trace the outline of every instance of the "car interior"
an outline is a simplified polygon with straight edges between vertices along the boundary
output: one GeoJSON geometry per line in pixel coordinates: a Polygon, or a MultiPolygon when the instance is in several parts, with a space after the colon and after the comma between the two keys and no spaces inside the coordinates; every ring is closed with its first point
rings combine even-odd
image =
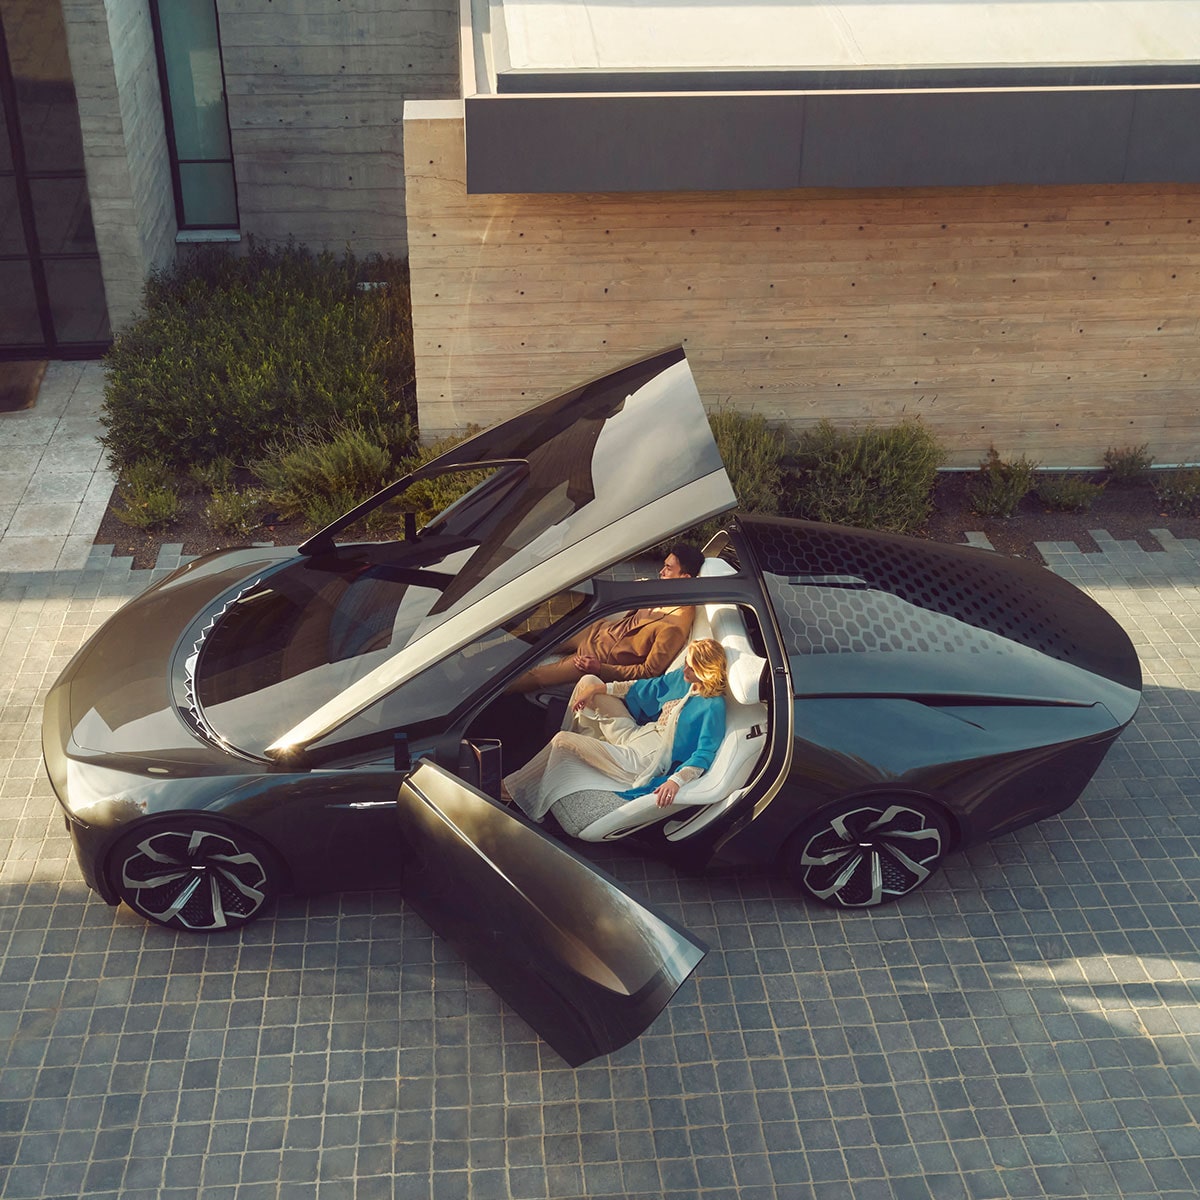
{"type": "MultiPolygon", "coordinates": [[[[669,841],[683,840],[708,825],[742,798],[769,745],[769,691],[763,684],[767,662],[757,616],[749,606],[725,602],[697,605],[690,641],[713,637],[725,648],[729,676],[725,736],[710,769],[682,787],[670,808],[658,808],[653,793],[635,798],[597,820],[582,825],[573,820],[568,804],[559,803],[551,813],[566,833],[587,841],[611,841],[662,822],[662,833],[669,841]]],[[[477,714],[465,731],[465,741],[494,740],[500,742],[504,773],[516,769],[541,749],[556,731],[568,727],[567,688],[525,695],[502,695],[477,714]]],[[[720,558],[706,558],[700,578],[735,574],[735,568],[720,558]]],[[[596,770],[595,788],[612,791],[613,780],[596,770]]],[[[671,671],[683,665],[686,645],[671,665],[671,671]]]]}

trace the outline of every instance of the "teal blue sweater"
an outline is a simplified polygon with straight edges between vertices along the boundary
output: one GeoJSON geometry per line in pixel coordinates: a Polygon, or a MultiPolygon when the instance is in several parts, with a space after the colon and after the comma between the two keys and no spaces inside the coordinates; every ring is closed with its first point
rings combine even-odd
{"type": "MultiPolygon", "coordinates": [[[[676,771],[687,766],[707,770],[711,765],[725,734],[725,700],[723,696],[705,697],[694,695],[686,701],[678,717],[669,770],[642,786],[618,793],[623,799],[631,799],[654,791],[676,771]]],[[[688,692],[690,685],[683,679],[683,670],[679,669],[662,676],[635,681],[622,698],[631,715],[640,726],[655,721],[668,701],[680,698],[688,692]]]]}

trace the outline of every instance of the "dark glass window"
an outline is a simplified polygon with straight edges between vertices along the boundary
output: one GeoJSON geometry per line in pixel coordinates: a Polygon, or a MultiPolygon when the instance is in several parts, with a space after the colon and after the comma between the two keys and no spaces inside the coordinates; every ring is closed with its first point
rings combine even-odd
{"type": "Polygon", "coordinates": [[[175,187],[178,222],[181,229],[236,228],[239,221],[215,0],[153,0],[151,7],[158,51],[164,106],[175,187]]]}
{"type": "Polygon", "coordinates": [[[317,750],[399,729],[416,738],[437,732],[444,720],[459,706],[520,661],[553,625],[576,611],[591,598],[586,580],[579,588],[564,591],[481,636],[427,668],[335,730],[331,735],[312,744],[317,750]]]}
{"type": "Polygon", "coordinates": [[[0,346],[8,343],[37,346],[42,339],[42,329],[39,320],[38,301],[33,282],[31,267],[28,261],[0,259],[0,346]]]}
{"type": "Polygon", "coordinates": [[[60,0],[0,0],[0,357],[85,357],[101,353],[111,340],[106,301],[85,173],[79,117],[60,0]]]}
{"type": "Polygon", "coordinates": [[[110,335],[102,276],[98,258],[46,259],[44,265],[50,307],[58,336],[63,343],[94,343],[106,340],[110,335]]]}
{"type": "Polygon", "coordinates": [[[72,253],[96,253],[96,242],[85,178],[64,178],[30,179],[30,185],[39,244],[43,254],[48,256],[72,253]]]}

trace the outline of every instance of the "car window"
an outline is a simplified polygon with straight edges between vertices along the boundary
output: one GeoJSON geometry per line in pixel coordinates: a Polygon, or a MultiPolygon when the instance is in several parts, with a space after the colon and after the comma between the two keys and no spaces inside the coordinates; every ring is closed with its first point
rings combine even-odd
{"type": "Polygon", "coordinates": [[[420,541],[452,536],[477,543],[470,560],[436,602],[423,628],[428,631],[485,595],[591,538],[601,537],[613,523],[631,512],[645,510],[691,483],[722,471],[721,459],[708,430],[694,421],[698,398],[683,360],[646,378],[645,364],[613,375],[513,419],[461,446],[465,458],[520,460],[522,469],[503,468],[421,530],[420,541]],[[672,432],[667,444],[654,431],[672,432]]]}
{"type": "Polygon", "coordinates": [[[405,536],[405,518],[410,515],[418,528],[434,533],[453,532],[453,536],[479,538],[488,519],[520,485],[524,474],[523,466],[507,464],[487,467],[453,466],[428,476],[421,476],[385,499],[373,498],[373,506],[336,530],[336,543],[346,545],[383,536],[399,538],[405,536]]]}
{"type": "Polygon", "coordinates": [[[549,628],[572,614],[590,600],[590,582],[555,595],[474,640],[418,674],[311,746],[317,750],[393,729],[403,729],[413,737],[433,731],[455,708],[523,658],[549,628]]]}

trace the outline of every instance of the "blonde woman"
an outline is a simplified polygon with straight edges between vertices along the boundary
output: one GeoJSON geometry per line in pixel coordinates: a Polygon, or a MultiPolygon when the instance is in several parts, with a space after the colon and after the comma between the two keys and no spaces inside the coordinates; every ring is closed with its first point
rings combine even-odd
{"type": "Polygon", "coordinates": [[[653,792],[660,807],[670,807],[683,784],[701,775],[711,764],[724,736],[727,671],[724,649],[714,639],[701,639],[688,645],[683,668],[660,677],[606,683],[594,675],[586,675],[576,686],[569,705],[574,716],[572,729],[558,733],[531,762],[504,780],[505,794],[538,822],[560,798],[594,786],[596,769],[624,788],[616,794],[620,801],[653,792]]]}

